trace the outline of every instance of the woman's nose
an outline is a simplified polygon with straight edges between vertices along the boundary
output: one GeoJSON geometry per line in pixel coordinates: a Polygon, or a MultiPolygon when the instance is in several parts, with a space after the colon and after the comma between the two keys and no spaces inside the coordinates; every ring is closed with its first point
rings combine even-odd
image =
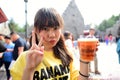
{"type": "Polygon", "coordinates": [[[49,33],[49,37],[54,37],[55,35],[54,31],[50,31],[49,33]]]}

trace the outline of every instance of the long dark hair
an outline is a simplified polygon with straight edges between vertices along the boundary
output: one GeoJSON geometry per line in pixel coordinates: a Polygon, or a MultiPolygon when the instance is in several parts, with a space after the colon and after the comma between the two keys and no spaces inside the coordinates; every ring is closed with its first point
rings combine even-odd
{"type": "MultiPolygon", "coordinates": [[[[36,14],[34,21],[34,26],[36,30],[40,31],[44,29],[44,27],[48,27],[49,29],[49,27],[54,28],[63,28],[64,25],[63,20],[63,19],[57,11],[53,8],[41,8],[36,14]]],[[[55,56],[60,59],[61,59],[63,65],[68,66],[70,63],[72,59],[72,58],[69,53],[65,45],[63,35],[61,35],[59,40],[57,44],[55,44],[57,45],[53,47],[53,51],[55,56]]]]}

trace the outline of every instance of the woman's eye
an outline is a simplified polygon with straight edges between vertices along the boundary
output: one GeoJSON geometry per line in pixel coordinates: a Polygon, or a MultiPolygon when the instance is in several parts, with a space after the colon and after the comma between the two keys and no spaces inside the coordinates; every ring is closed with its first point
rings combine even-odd
{"type": "Polygon", "coordinates": [[[50,30],[48,28],[44,28],[45,32],[46,31],[50,30]]]}
{"type": "Polygon", "coordinates": [[[57,30],[58,28],[59,27],[55,27],[54,30],[57,30]]]}

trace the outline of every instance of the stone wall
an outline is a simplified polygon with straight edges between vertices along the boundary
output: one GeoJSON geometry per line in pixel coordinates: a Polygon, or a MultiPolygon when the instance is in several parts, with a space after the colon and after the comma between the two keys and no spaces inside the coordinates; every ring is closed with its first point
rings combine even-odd
{"type": "Polygon", "coordinates": [[[68,6],[64,12],[62,16],[63,16],[65,26],[64,27],[63,33],[64,31],[68,31],[72,32],[72,33],[74,37],[74,39],[80,38],[79,37],[82,33],[83,35],[84,25],[84,20],[75,2],[75,0],[71,0],[71,1],[68,6]]]}

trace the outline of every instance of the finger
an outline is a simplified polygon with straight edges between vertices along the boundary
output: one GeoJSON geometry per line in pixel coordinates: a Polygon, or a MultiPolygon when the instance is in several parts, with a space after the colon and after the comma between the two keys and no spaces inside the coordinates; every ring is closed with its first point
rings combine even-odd
{"type": "Polygon", "coordinates": [[[36,44],[35,32],[33,30],[32,32],[32,47],[35,43],[36,44]]]}
{"type": "Polygon", "coordinates": [[[39,44],[38,42],[38,47],[41,47],[42,45],[43,37],[40,37],[39,44]]]}
{"type": "Polygon", "coordinates": [[[30,57],[31,57],[35,59],[37,56],[45,54],[42,52],[44,51],[36,50],[31,50],[31,52],[30,50],[28,54],[29,56],[30,57]]]}
{"type": "Polygon", "coordinates": [[[98,48],[96,48],[96,51],[98,51],[98,48]]]}
{"type": "Polygon", "coordinates": [[[44,52],[44,46],[41,46],[40,51],[43,52],[44,52]]]}

